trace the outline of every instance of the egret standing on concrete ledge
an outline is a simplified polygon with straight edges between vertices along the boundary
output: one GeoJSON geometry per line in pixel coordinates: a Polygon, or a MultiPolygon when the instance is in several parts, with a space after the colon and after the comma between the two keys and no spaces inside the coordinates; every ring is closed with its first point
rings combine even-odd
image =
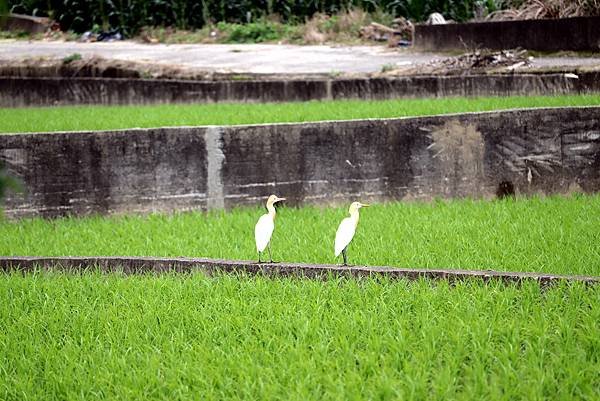
{"type": "Polygon", "coordinates": [[[353,202],[349,209],[350,217],[343,219],[338,228],[335,240],[335,255],[336,259],[342,252],[344,261],[343,265],[347,267],[347,248],[352,240],[359,220],[359,209],[362,207],[367,207],[370,205],[357,202],[353,202]]]}
{"type": "Polygon", "coordinates": [[[268,245],[269,256],[270,262],[273,262],[271,254],[270,240],[274,229],[274,222],[276,215],[276,211],[274,205],[277,202],[285,200],[285,198],[280,198],[275,195],[271,195],[268,199],[266,205],[268,212],[260,217],[255,227],[255,240],[259,258],[258,263],[262,263],[261,258],[261,254],[268,245]]]}

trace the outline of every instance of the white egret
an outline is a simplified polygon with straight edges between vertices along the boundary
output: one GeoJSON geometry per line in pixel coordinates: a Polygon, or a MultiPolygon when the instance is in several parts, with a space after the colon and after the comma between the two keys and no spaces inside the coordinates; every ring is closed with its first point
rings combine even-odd
{"type": "Polygon", "coordinates": [[[280,198],[275,195],[270,195],[267,201],[266,206],[268,212],[260,217],[255,227],[255,240],[259,258],[258,263],[261,263],[261,254],[268,245],[269,257],[271,263],[272,261],[270,241],[274,228],[274,222],[276,215],[276,211],[274,205],[277,202],[285,200],[285,198],[280,198]]]}
{"type": "Polygon", "coordinates": [[[357,202],[353,202],[349,209],[350,217],[344,218],[340,224],[336,233],[335,244],[334,246],[335,250],[335,257],[337,258],[341,252],[344,260],[343,266],[347,266],[347,249],[354,236],[359,219],[359,209],[362,207],[367,207],[370,205],[357,202]]]}

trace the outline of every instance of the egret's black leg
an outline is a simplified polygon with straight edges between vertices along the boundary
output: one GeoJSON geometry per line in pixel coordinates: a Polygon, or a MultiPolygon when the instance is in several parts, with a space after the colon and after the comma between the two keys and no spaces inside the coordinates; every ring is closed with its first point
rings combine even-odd
{"type": "Polygon", "coordinates": [[[261,253],[262,252],[258,251],[258,262],[259,264],[262,263],[261,258],[261,253]]]}
{"type": "Polygon", "coordinates": [[[344,248],[342,251],[342,253],[344,261],[343,266],[348,266],[347,261],[347,256],[346,249],[348,248],[344,248]]]}

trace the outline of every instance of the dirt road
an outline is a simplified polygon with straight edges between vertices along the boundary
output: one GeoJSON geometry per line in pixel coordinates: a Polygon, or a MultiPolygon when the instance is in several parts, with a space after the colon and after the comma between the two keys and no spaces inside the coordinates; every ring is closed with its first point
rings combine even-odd
{"type": "MultiPolygon", "coordinates": [[[[195,68],[208,71],[231,73],[284,74],[372,73],[381,71],[384,66],[404,66],[425,63],[444,56],[428,53],[421,53],[406,49],[391,49],[384,46],[306,46],[261,44],[255,45],[206,45],[198,44],[166,45],[160,44],[152,45],[126,41],[118,42],[80,43],[76,42],[12,41],[0,41],[0,59],[18,59],[28,57],[45,57],[62,58],[77,53],[85,57],[98,56],[105,58],[132,61],[141,61],[195,68]]],[[[538,67],[565,66],[600,65],[600,56],[583,58],[565,57],[554,57],[536,58],[533,64],[538,67]]]]}

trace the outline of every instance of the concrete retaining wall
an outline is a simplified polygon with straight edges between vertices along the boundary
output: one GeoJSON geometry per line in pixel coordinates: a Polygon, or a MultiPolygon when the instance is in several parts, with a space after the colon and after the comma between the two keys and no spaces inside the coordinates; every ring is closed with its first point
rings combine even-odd
{"type": "Polygon", "coordinates": [[[600,51],[600,17],[577,17],[573,18],[530,20],[502,21],[437,25],[415,25],[414,45],[421,50],[433,51],[448,50],[458,50],[463,51],[481,48],[496,49],[512,49],[518,47],[531,50],[548,51],[559,51],[563,50],[578,51],[600,51]]]}
{"type": "Polygon", "coordinates": [[[451,282],[472,279],[487,281],[496,280],[519,283],[530,280],[536,281],[545,286],[566,281],[582,282],[588,285],[596,285],[600,283],[600,277],[588,276],[568,276],[543,273],[505,272],[488,270],[414,269],[383,267],[324,265],[315,265],[296,263],[268,263],[260,264],[250,261],[178,258],[126,257],[0,257],[0,272],[9,272],[13,271],[32,272],[42,269],[56,271],[80,272],[86,270],[132,274],[162,273],[169,272],[187,273],[198,272],[210,275],[227,273],[240,274],[261,275],[269,277],[294,277],[323,279],[339,277],[388,277],[392,279],[406,279],[410,280],[427,279],[447,280],[451,282]]]}
{"type": "Polygon", "coordinates": [[[43,34],[51,25],[50,19],[43,17],[37,17],[26,15],[16,14],[0,15],[0,30],[4,30],[16,32],[26,32],[30,34],[43,34]]]}
{"type": "Polygon", "coordinates": [[[388,78],[326,79],[304,80],[192,81],[109,78],[74,78],[0,77],[0,107],[10,107],[93,104],[109,105],[116,104],[210,103],[215,102],[268,102],[349,99],[381,99],[425,97],[513,95],[544,95],[570,93],[600,92],[600,72],[581,72],[576,79],[562,73],[538,74],[449,76],[419,76],[388,78]]]}
{"type": "Polygon", "coordinates": [[[309,203],[340,203],[356,199],[376,201],[466,197],[494,197],[498,192],[535,193],[562,193],[574,190],[593,192],[600,190],[600,106],[512,111],[414,118],[222,127],[187,127],[98,132],[0,135],[0,157],[5,160],[10,171],[21,178],[28,190],[27,195],[10,195],[6,201],[6,213],[12,217],[37,215],[52,216],[75,214],[164,211],[229,207],[262,203],[270,193],[287,197],[291,206],[309,203]]]}

